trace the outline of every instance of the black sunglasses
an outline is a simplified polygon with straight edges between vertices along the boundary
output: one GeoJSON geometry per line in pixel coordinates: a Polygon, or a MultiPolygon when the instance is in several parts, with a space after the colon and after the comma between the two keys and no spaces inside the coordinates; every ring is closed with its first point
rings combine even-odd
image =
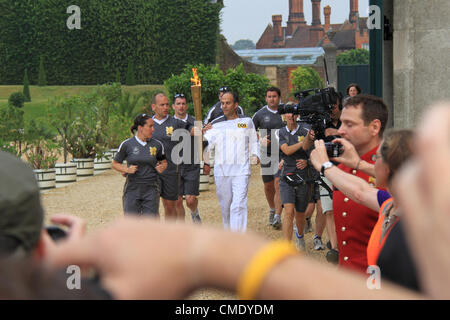
{"type": "Polygon", "coordinates": [[[219,90],[219,92],[228,92],[232,90],[230,88],[225,86],[226,87],[221,87],[219,90]]]}
{"type": "Polygon", "coordinates": [[[174,97],[174,99],[181,98],[185,98],[185,95],[181,93],[177,94],[175,94],[174,97]]]}

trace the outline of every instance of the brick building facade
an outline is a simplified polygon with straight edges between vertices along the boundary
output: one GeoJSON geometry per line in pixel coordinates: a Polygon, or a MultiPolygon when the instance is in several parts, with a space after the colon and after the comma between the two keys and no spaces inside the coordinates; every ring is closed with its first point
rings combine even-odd
{"type": "Polygon", "coordinates": [[[368,49],[369,45],[369,34],[367,24],[367,18],[359,17],[359,4],[358,0],[350,0],[350,10],[349,17],[343,24],[330,24],[332,11],[330,6],[323,7],[323,11],[325,20],[323,25],[321,21],[321,0],[311,0],[312,4],[312,21],[310,26],[305,22],[303,7],[303,0],[289,0],[289,15],[286,27],[282,27],[282,15],[272,15],[272,24],[269,24],[261,36],[256,45],[256,49],[283,48],[296,48],[319,47],[332,41],[337,48],[338,54],[351,49],[363,48],[368,49]]]}

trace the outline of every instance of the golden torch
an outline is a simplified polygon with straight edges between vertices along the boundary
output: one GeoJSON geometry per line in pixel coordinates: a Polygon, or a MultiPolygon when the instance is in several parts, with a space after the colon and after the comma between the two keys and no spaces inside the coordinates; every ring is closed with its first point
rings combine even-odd
{"type": "MultiPolygon", "coordinates": [[[[201,90],[201,82],[197,74],[197,69],[193,67],[193,78],[190,79],[193,84],[191,87],[192,98],[194,106],[195,117],[196,119],[195,124],[195,128],[196,126],[198,132],[201,132],[202,128],[202,113],[201,90]]],[[[202,140],[202,134],[198,135],[196,140],[197,144],[197,148],[200,162],[203,160],[202,152],[203,154],[202,145],[203,145],[202,140]]]]}

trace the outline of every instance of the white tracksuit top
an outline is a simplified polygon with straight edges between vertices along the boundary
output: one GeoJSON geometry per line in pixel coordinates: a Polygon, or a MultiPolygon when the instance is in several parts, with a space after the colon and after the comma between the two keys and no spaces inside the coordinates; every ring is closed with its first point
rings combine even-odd
{"type": "Polygon", "coordinates": [[[255,128],[252,119],[248,117],[242,116],[232,120],[226,120],[225,115],[214,121],[211,129],[203,135],[208,142],[208,148],[215,148],[214,169],[214,176],[236,176],[251,175],[251,170],[250,157],[254,155],[259,157],[259,150],[258,141],[255,128]]]}

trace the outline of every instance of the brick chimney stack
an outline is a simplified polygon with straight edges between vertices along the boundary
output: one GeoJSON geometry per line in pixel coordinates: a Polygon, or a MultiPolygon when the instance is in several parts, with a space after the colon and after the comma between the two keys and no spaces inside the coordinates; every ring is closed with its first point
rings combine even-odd
{"type": "Polygon", "coordinates": [[[330,26],[330,24],[331,8],[328,4],[328,6],[324,7],[324,12],[325,20],[324,29],[325,33],[329,30],[330,26]]]}
{"type": "Polygon", "coordinates": [[[272,18],[274,34],[274,40],[273,38],[274,46],[282,46],[283,44],[283,32],[281,24],[282,24],[282,15],[273,15],[272,18]]]}
{"type": "Polygon", "coordinates": [[[320,14],[321,0],[311,0],[312,4],[313,21],[310,30],[310,42],[312,46],[316,46],[321,39],[323,38],[324,34],[324,30],[321,23],[320,14]]]}
{"type": "Polygon", "coordinates": [[[320,11],[321,1],[322,0],[311,0],[312,4],[312,26],[316,26],[321,25],[320,11]]]}
{"type": "Polygon", "coordinates": [[[357,0],[350,0],[350,8],[349,21],[351,24],[355,24],[359,15],[359,1],[357,0]]]}
{"type": "Polygon", "coordinates": [[[289,0],[289,18],[287,24],[287,35],[292,35],[299,26],[306,25],[306,22],[304,16],[303,4],[303,0],[289,0]]]}

